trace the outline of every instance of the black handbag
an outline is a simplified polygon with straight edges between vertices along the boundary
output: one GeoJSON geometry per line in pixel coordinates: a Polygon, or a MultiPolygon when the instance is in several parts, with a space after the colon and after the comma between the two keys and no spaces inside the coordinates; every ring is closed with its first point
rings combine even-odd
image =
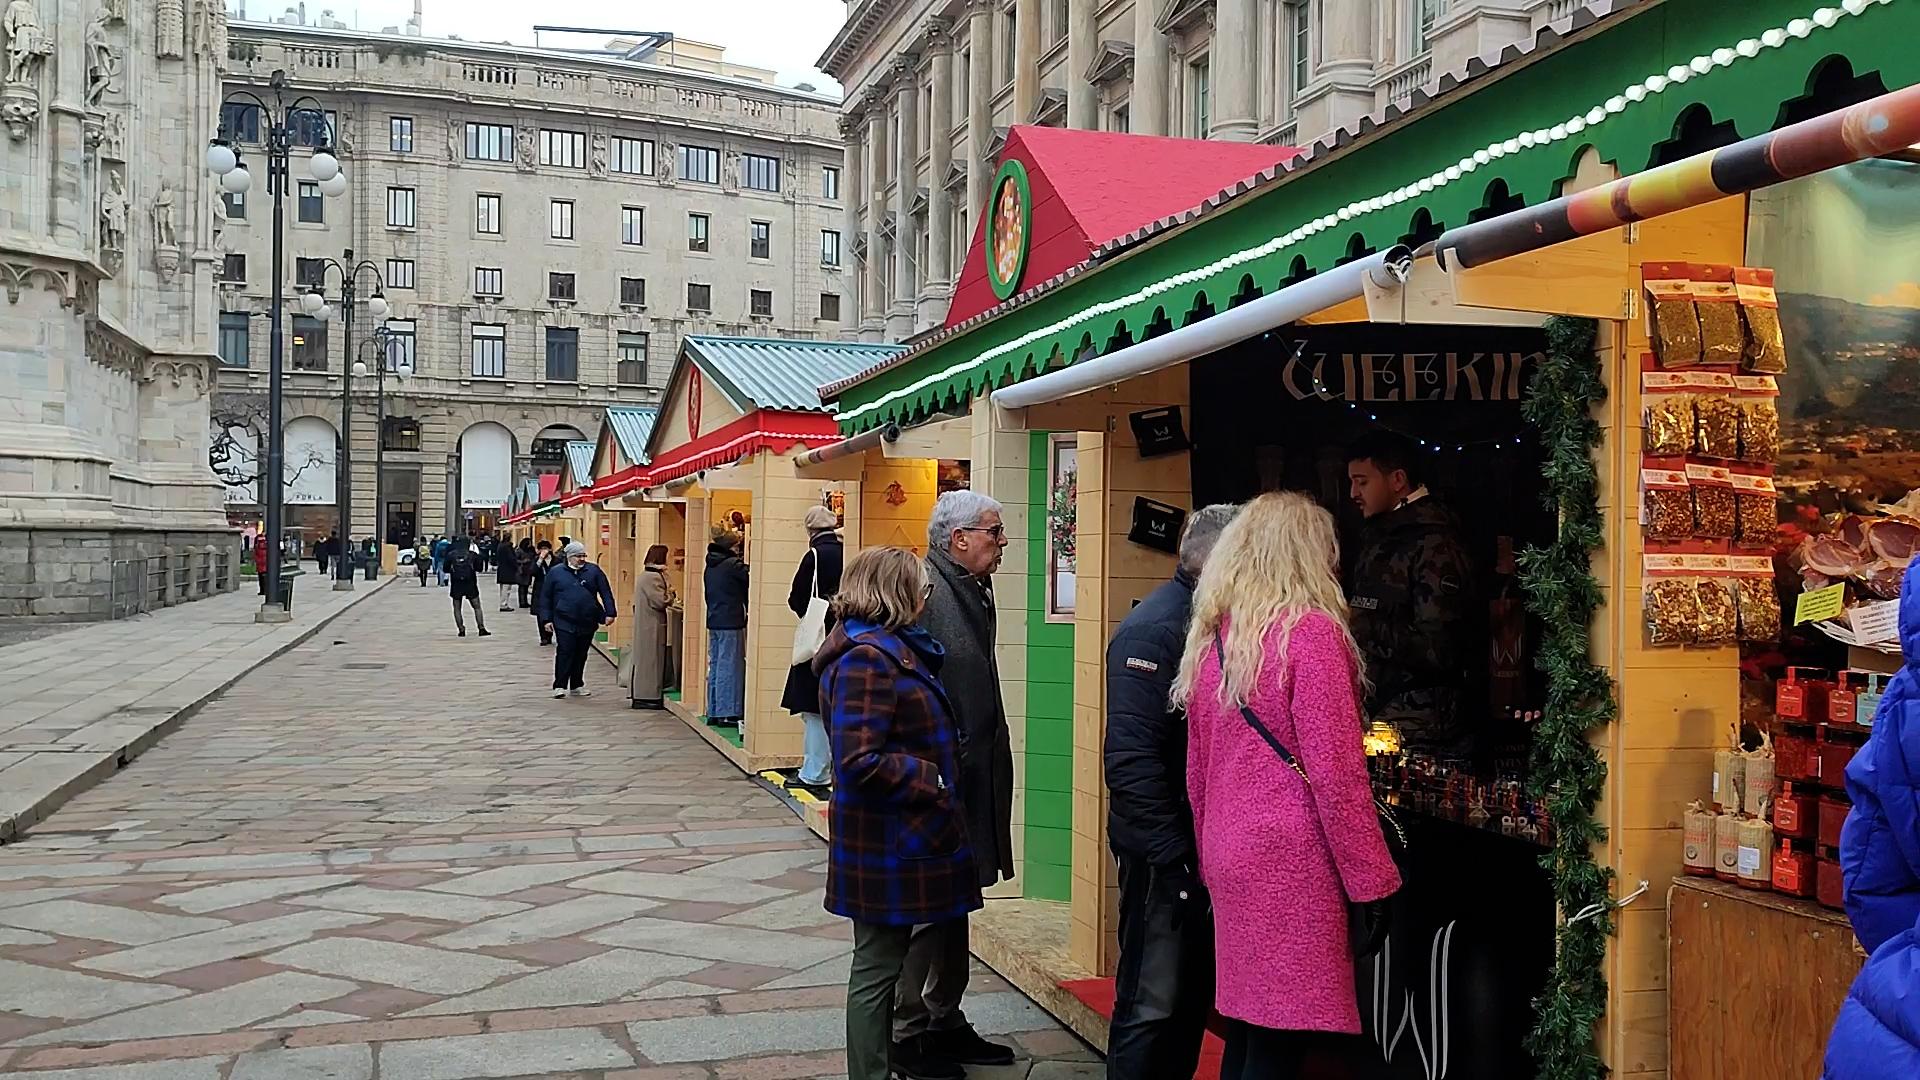
{"type": "MultiPolygon", "coordinates": [[[[1387,908],[1348,902],[1351,943],[1358,958],[1363,958],[1372,951],[1362,952],[1363,943],[1375,937],[1371,930],[1378,919],[1391,921],[1387,908]]],[[[1408,849],[1408,834],[1390,807],[1375,795],[1373,800],[1381,830],[1396,866],[1405,866],[1408,849]]],[[[1241,704],[1238,709],[1247,723],[1269,746],[1283,763],[1297,773],[1310,789],[1312,781],[1301,763],[1267,726],[1249,704],[1241,704]]],[[[1213,644],[1224,682],[1226,661],[1221,640],[1217,635],[1213,644]]]]}

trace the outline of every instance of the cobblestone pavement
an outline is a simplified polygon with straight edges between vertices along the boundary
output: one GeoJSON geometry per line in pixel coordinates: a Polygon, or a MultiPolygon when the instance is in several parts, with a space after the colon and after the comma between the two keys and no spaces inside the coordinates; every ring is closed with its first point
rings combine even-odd
{"type": "MultiPolygon", "coordinates": [[[[495,636],[454,638],[443,593],[401,583],[358,605],[319,634],[234,685],[142,757],[0,851],[0,1080],[331,1080],[556,1077],[643,1080],[804,1080],[843,1074],[843,988],[850,946],[847,924],[820,909],[825,847],[773,796],[739,774],[675,719],[628,709],[603,661],[590,662],[591,699],[553,700],[544,693],[552,652],[538,648],[529,616],[488,613],[495,636]]],[[[1011,1070],[972,1070],[976,1080],[1054,1080],[1099,1075],[1092,1053],[1007,984],[980,968],[967,1005],[978,1027],[1018,1044],[1023,1060],[1011,1070]]]]}

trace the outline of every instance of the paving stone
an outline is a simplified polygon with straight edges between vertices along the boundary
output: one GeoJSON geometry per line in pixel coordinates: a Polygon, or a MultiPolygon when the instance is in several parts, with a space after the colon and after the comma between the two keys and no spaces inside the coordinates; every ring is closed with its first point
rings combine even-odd
{"type": "Polygon", "coordinates": [[[356,879],[347,875],[307,875],[291,877],[276,877],[220,883],[156,898],[157,903],[192,913],[206,913],[348,883],[356,879]]]}
{"type": "Polygon", "coordinates": [[[786,842],[797,842],[822,847],[822,842],[806,827],[797,825],[735,828],[685,831],[672,834],[675,840],[684,847],[701,847],[786,842]]]}
{"type": "Polygon", "coordinates": [[[12,1071],[0,1073],[0,1080],[220,1080],[224,1056],[56,1070],[12,1071]]]}
{"type": "Polygon", "coordinates": [[[630,996],[634,1000],[660,1000],[678,998],[719,996],[738,992],[731,988],[719,987],[688,981],[671,980],[649,987],[630,996]]]}
{"type": "Polygon", "coordinates": [[[329,910],[373,914],[394,914],[461,922],[490,918],[528,909],[529,905],[516,902],[461,897],[419,890],[385,889],[363,886],[352,886],[315,894],[291,897],[285,902],[299,906],[325,908],[329,910]]]}
{"type": "Polygon", "coordinates": [[[589,895],[535,908],[483,922],[433,938],[431,943],[448,948],[465,949],[506,946],[563,937],[619,922],[660,906],[659,901],[623,895],[589,895]]]}
{"type": "Polygon", "coordinates": [[[686,872],[689,876],[735,878],[749,881],[762,881],[799,869],[825,869],[827,856],[823,849],[763,852],[726,858],[686,872]]]}
{"type": "Polygon", "coordinates": [[[282,1016],[265,1021],[255,1026],[261,1028],[287,1028],[321,1026],[338,1023],[365,1022],[366,1017],[355,1014],[316,1009],[300,1009],[282,1016]]]}
{"type": "Polygon", "coordinates": [[[849,980],[852,955],[850,951],[758,987],[763,990],[792,989],[834,985],[845,985],[849,980]]]}
{"type": "Polygon", "coordinates": [[[54,864],[11,864],[0,860],[0,880],[47,879],[55,880],[92,877],[117,876],[134,872],[132,864],[121,862],[77,862],[54,864]]]}
{"type": "MultiPolygon", "coordinates": [[[[429,1015],[500,1011],[611,1002],[642,996],[640,992],[664,980],[690,974],[710,966],[709,961],[635,950],[613,949],[603,953],[460,997],[416,1009],[406,1015],[429,1015]]],[[[702,993],[716,992],[707,987],[702,993]]]]}
{"type": "Polygon", "coordinates": [[[14,929],[0,926],[0,945],[23,946],[34,946],[51,944],[56,940],[49,936],[32,931],[14,929]]]}
{"type": "Polygon", "coordinates": [[[142,945],[230,926],[225,920],[153,913],[125,907],[74,900],[56,900],[0,910],[0,924],[50,933],[62,937],[111,942],[124,945],[142,945]]]}
{"type": "Polygon", "coordinates": [[[751,909],[723,916],[716,921],[722,924],[742,926],[771,930],[788,930],[812,928],[844,921],[841,917],[824,910],[822,894],[808,891],[760,905],[751,909]]]}
{"type": "Polygon", "coordinates": [[[20,1045],[59,1043],[105,1042],[223,1032],[247,1026],[300,1005],[337,998],[357,989],[353,983],[294,972],[273,974],[225,988],[141,1008],[19,1040],[20,1045]]]}
{"type": "Polygon", "coordinates": [[[1044,1011],[1023,995],[1011,990],[992,993],[967,995],[964,1007],[968,1019],[982,1034],[1001,1035],[1055,1028],[1055,1023],[1044,1011]]]}
{"type": "Polygon", "coordinates": [[[608,836],[581,836],[576,842],[583,852],[608,852],[674,849],[680,847],[671,838],[659,834],[632,834],[608,836]]]}
{"type": "Polygon", "coordinates": [[[219,961],[256,954],[304,941],[323,931],[378,921],[374,916],[328,911],[316,911],[291,914],[101,955],[76,962],[76,966],[91,970],[143,977],[151,977],[219,961]]]}
{"type": "Polygon", "coordinates": [[[449,861],[465,859],[507,858],[537,854],[574,853],[573,840],[566,838],[537,838],[524,840],[481,842],[466,842],[400,847],[388,853],[388,861],[449,861]]]}
{"type": "Polygon", "coordinates": [[[381,1075],[412,1080],[477,1080],[481,1078],[517,1077],[580,1070],[618,1068],[634,1064],[633,1058],[607,1035],[591,1027],[434,1038],[384,1043],[381,1052],[381,1075]]]}
{"type": "Polygon", "coordinates": [[[373,1073],[373,1048],[367,1045],[324,1046],[290,1049],[278,1048],[246,1053],[239,1058],[230,1075],[230,1080],[371,1080],[373,1073]]]}
{"type": "MultiPolygon", "coordinates": [[[[272,853],[154,859],[141,863],[141,870],[168,873],[188,873],[292,868],[301,867],[321,867],[324,863],[324,856],[319,853],[297,852],[272,853]]],[[[246,815],[236,820],[248,820],[256,812],[248,811],[246,815]]]]}
{"type": "Polygon", "coordinates": [[[1102,1080],[1106,1074],[1106,1065],[1102,1062],[1041,1061],[1034,1063],[1027,1080],[1102,1080]]]}
{"type": "Polygon", "coordinates": [[[348,936],[324,937],[264,956],[267,963],[434,994],[457,994],[469,992],[509,976],[529,971],[526,965],[499,958],[455,952],[399,942],[348,936]]]}
{"type": "Polygon", "coordinates": [[[665,1064],[685,1062],[727,1060],[776,1053],[794,1053],[838,1049],[845,1047],[846,1025],[844,1009],[831,1007],[721,1015],[710,1015],[629,1023],[626,1027],[637,1050],[649,1061],[665,1064]]]}
{"type": "Polygon", "coordinates": [[[651,897],[670,900],[705,901],[740,904],[758,902],[788,895],[789,891],[728,878],[697,878],[682,874],[668,874],[623,870],[571,882],[573,888],[651,897]]]}
{"type": "Polygon", "coordinates": [[[81,895],[96,893],[112,887],[108,885],[94,885],[90,886],[63,886],[9,890],[0,890],[0,909],[81,895]]]}
{"type": "Polygon", "coordinates": [[[127,1009],[174,999],[187,994],[187,990],[156,983],[123,981],[8,960],[0,960],[0,1014],[15,1013],[37,1017],[73,1020],[90,1019],[127,1009]]]}
{"type": "Polygon", "coordinates": [[[562,882],[604,871],[623,863],[617,860],[612,862],[536,863],[487,869],[421,886],[428,890],[477,897],[498,896],[537,886],[562,882]]]}
{"type": "Polygon", "coordinates": [[[682,922],[640,917],[585,936],[595,943],[715,960],[758,964],[798,970],[851,950],[848,944],[820,938],[746,928],[682,922]]]}

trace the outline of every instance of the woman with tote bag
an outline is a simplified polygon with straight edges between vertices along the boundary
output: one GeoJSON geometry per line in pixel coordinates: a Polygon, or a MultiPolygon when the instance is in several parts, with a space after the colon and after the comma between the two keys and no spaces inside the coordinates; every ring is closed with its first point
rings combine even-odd
{"type": "Polygon", "coordinates": [[[798,618],[792,661],[781,703],[783,708],[800,716],[804,727],[803,762],[798,779],[803,786],[825,790],[832,782],[831,746],[820,708],[820,682],[812,667],[812,661],[832,622],[827,606],[840,587],[844,554],[837,515],[824,505],[809,509],[803,523],[809,534],[809,550],[801,559],[790,590],[789,607],[798,618]]]}

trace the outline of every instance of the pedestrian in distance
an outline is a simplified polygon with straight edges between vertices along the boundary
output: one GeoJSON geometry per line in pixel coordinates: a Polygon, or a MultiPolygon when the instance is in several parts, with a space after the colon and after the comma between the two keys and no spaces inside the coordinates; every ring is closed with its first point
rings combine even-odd
{"type": "Polygon", "coordinates": [[[495,578],[499,589],[499,611],[510,612],[514,610],[519,589],[518,580],[519,565],[512,548],[503,544],[497,550],[495,578]]]}
{"type": "Polygon", "coordinates": [[[552,632],[540,615],[541,603],[539,598],[547,576],[556,562],[551,542],[541,539],[536,546],[536,557],[532,567],[531,610],[538,628],[540,645],[549,646],[553,644],[552,632]]]}
{"type": "Polygon", "coordinates": [[[1845,784],[1853,805],[1841,832],[1840,858],[1847,912],[1861,948],[1869,954],[1840,1010],[1825,1056],[1824,1080],[1860,1080],[1920,1076],[1920,562],[1909,564],[1899,602],[1898,626],[1904,662],[1881,696],[1867,743],[1846,767],[1845,784]]]}
{"type": "Polygon", "coordinates": [[[330,560],[339,557],[340,544],[339,531],[335,530],[326,538],[316,541],[315,551],[318,573],[324,576],[327,572],[330,560]]]}
{"type": "Polygon", "coordinates": [[[613,623],[617,613],[613,591],[602,569],[588,561],[585,545],[572,541],[564,550],[564,560],[550,568],[541,587],[539,618],[544,628],[557,639],[552,697],[559,698],[571,693],[575,698],[592,696],[583,681],[586,660],[599,627],[613,623]]]}
{"type": "MultiPolygon", "coordinates": [[[[941,494],[930,516],[926,570],[931,589],[919,624],[946,648],[942,675],[959,735],[960,777],[958,792],[979,885],[983,889],[1014,874],[1012,835],[1013,759],[996,658],[997,622],[992,582],[1008,542],[1000,503],[978,492],[963,490],[941,494]]],[[[1015,1061],[1012,1048],[983,1039],[961,1009],[971,966],[967,921],[962,917],[915,934],[900,981],[894,1025],[896,1069],[916,1080],[953,1080],[964,1075],[964,1065],[1005,1066],[1015,1061]]]]}
{"type": "Polygon", "coordinates": [[[1193,817],[1186,790],[1187,719],[1168,704],[1182,659],[1197,586],[1209,557],[1238,507],[1212,504],[1190,515],[1180,541],[1175,575],[1136,605],[1116,630],[1106,653],[1106,726],[1103,747],[1105,779],[1109,792],[1108,836],[1120,871],[1119,956],[1107,1057],[1108,1080],[1156,1080],[1194,1075],[1212,1007],[1214,944],[1206,893],[1199,880],[1193,817]]]}
{"type": "Polygon", "coordinates": [[[667,613],[674,601],[674,591],[665,573],[669,551],[666,545],[654,544],[645,553],[642,572],[636,580],[634,612],[635,626],[633,642],[625,661],[632,709],[658,710],[664,708],[664,649],[667,633],[667,613]]]}
{"type": "Polygon", "coordinates": [[[1331,515],[1305,495],[1288,491],[1259,496],[1225,529],[1199,581],[1172,703],[1188,712],[1187,790],[1193,813],[1200,878],[1212,901],[1216,952],[1215,1007],[1227,1024],[1222,1080],[1292,1080],[1320,1045],[1360,1033],[1353,960],[1376,949],[1387,925],[1380,911],[1402,883],[1376,814],[1363,749],[1362,668],[1337,575],[1337,534],[1331,515]],[[1369,940],[1350,940],[1349,904],[1361,904],[1369,940]]]}
{"type": "Polygon", "coordinates": [[[929,590],[925,567],[910,551],[895,547],[865,549],[847,563],[831,608],[838,622],[812,662],[822,685],[818,707],[830,721],[834,782],[829,808],[829,858],[825,908],[853,921],[854,947],[845,1002],[848,1080],[888,1080],[896,1074],[914,1080],[958,1080],[966,1075],[958,1067],[925,1065],[893,1044],[896,998],[916,939],[964,918],[982,905],[978,874],[956,788],[961,772],[951,699],[941,685],[945,650],[918,622],[929,590]]]}
{"type": "Polygon", "coordinates": [[[522,609],[530,609],[530,595],[532,580],[532,564],[538,557],[531,537],[522,537],[515,551],[516,571],[516,582],[518,590],[518,606],[522,609]]]}
{"type": "Polygon", "coordinates": [[[744,737],[744,687],[749,567],[740,554],[742,535],[723,525],[714,527],[707,553],[703,581],[705,597],[708,639],[707,714],[712,725],[741,729],[744,737]]]}
{"type": "MultiPolygon", "coordinates": [[[[814,600],[830,601],[838,590],[843,568],[844,552],[837,513],[823,505],[809,508],[802,523],[809,536],[809,549],[799,562],[790,590],[789,609],[803,620],[814,600]]],[[[819,681],[808,658],[790,667],[783,692],[782,707],[800,716],[803,724],[803,759],[797,781],[820,797],[832,780],[830,739],[820,709],[819,681]]],[[[825,629],[831,631],[834,619],[829,608],[825,629]]]]}
{"type": "Polygon", "coordinates": [[[264,598],[268,595],[267,581],[268,573],[268,547],[264,535],[256,539],[253,550],[254,562],[260,595],[264,598]]]}
{"type": "Polygon", "coordinates": [[[466,637],[466,630],[461,604],[464,599],[472,607],[480,636],[492,636],[486,627],[479,597],[478,564],[467,537],[461,535],[451,543],[442,570],[448,582],[454,617],[459,637],[466,637]]]}
{"type": "Polygon", "coordinates": [[[448,579],[446,563],[447,557],[452,547],[452,540],[443,534],[437,538],[432,547],[433,568],[438,585],[443,588],[448,585],[448,579]]]}
{"type": "Polygon", "coordinates": [[[415,549],[414,567],[420,587],[426,587],[427,581],[432,560],[431,546],[427,539],[423,537],[419,541],[415,549]]]}

